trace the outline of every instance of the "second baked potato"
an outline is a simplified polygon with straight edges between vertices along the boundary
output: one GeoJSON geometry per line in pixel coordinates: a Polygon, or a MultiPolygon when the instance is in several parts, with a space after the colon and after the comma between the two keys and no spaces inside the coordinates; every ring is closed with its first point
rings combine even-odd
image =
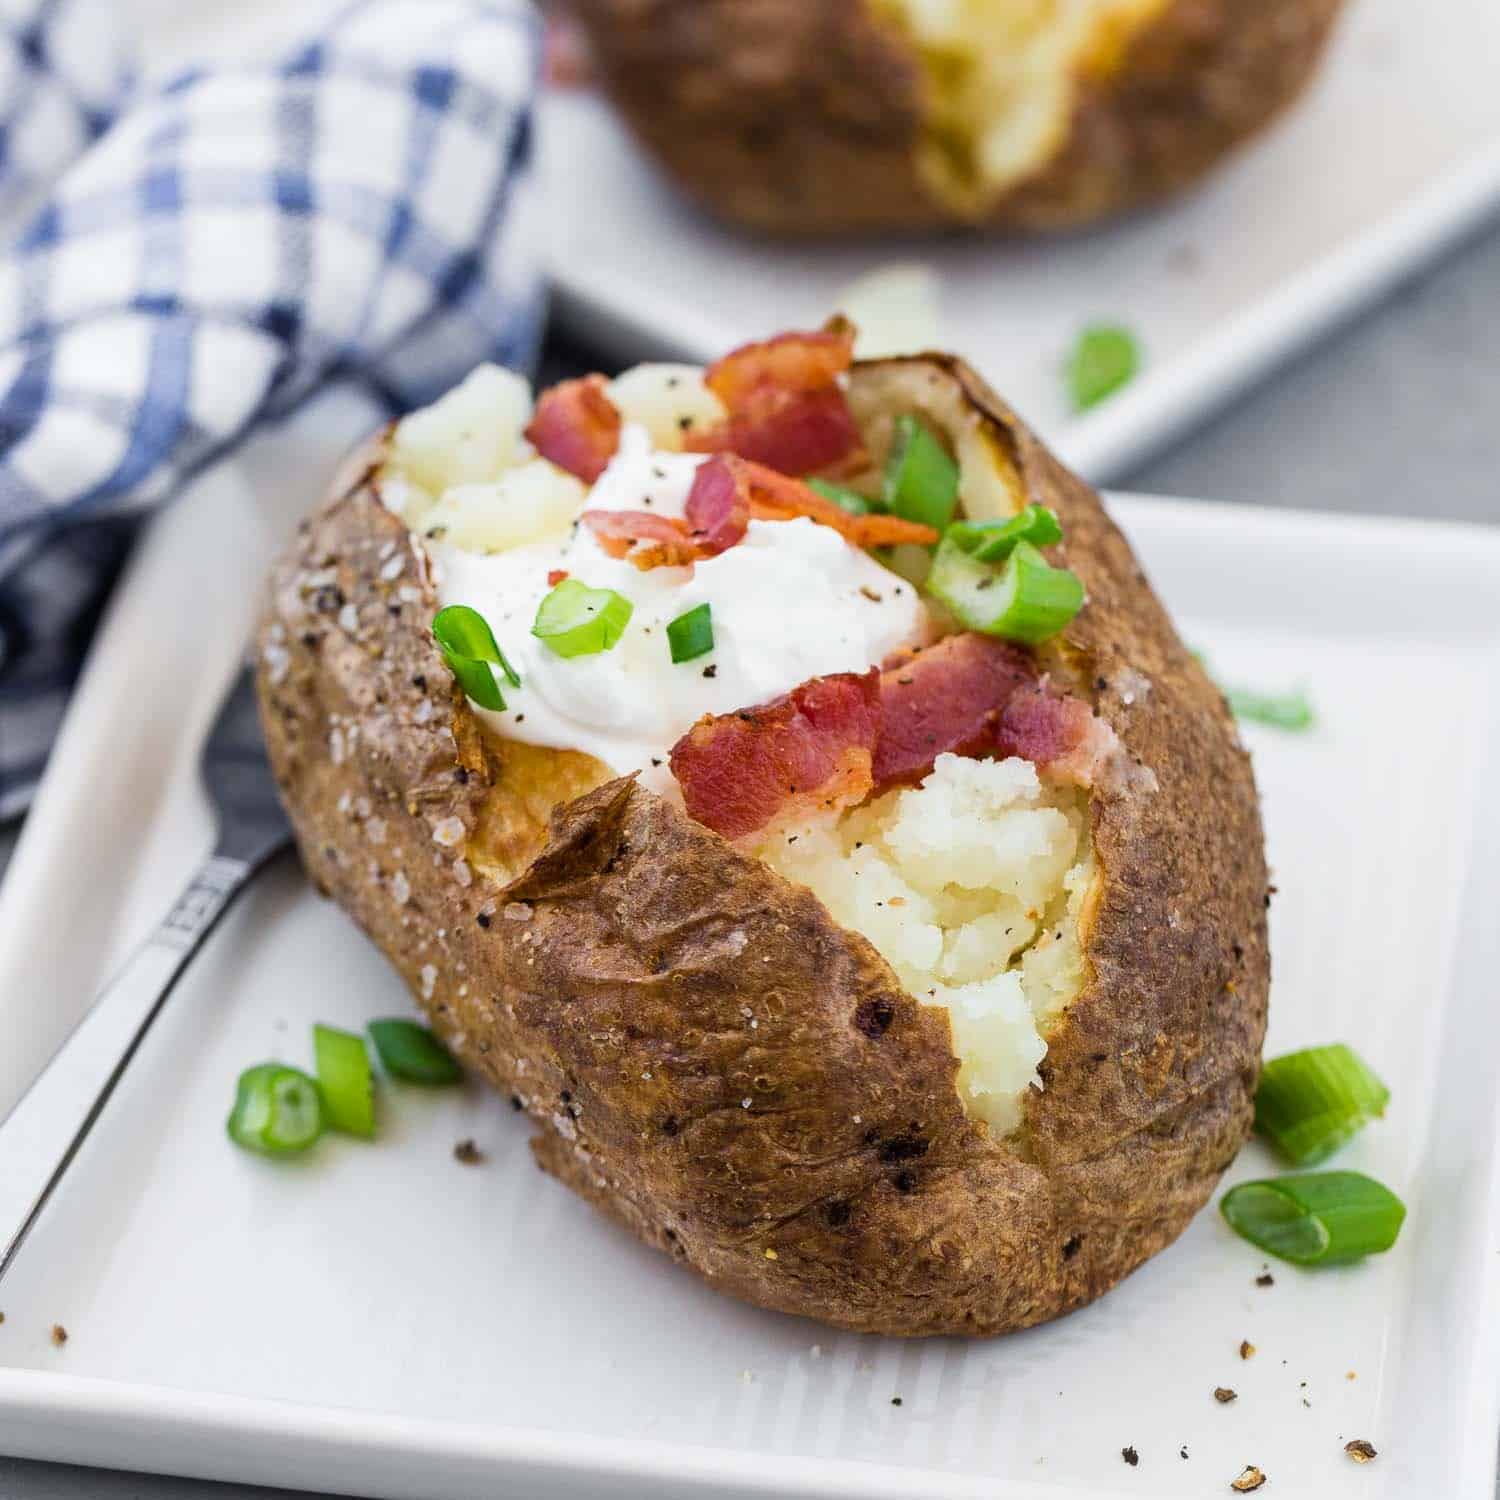
{"type": "Polygon", "coordinates": [[[749,228],[796,236],[960,226],[1042,231],[1083,225],[1168,195],[1191,184],[1290,105],[1314,71],[1342,0],[571,0],[590,36],[599,71],[628,124],[681,187],[720,216],[749,228]]]}

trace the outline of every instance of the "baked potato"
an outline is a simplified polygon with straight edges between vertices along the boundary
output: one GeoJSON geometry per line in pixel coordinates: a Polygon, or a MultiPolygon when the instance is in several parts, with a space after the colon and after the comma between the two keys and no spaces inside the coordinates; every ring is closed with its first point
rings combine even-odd
{"type": "Polygon", "coordinates": [[[1161,198],[1195,181],[1292,103],[1314,71],[1340,8],[1340,0],[571,0],[588,33],[600,78],[637,137],[691,196],[728,221],[773,234],[803,236],[964,226],[1030,231],[1077,227],[1161,198]]]}
{"type": "Polygon", "coordinates": [[[645,1241],[741,1299],[851,1329],[899,1335],[997,1334],[1085,1305],[1178,1236],[1249,1133],[1267,1006],[1266,870],[1253,773],[1221,696],[1182,643],[1104,507],[960,359],[937,355],[852,363],[847,328],[749,346],[708,370],[666,365],[561,384],[535,402],[520,377],[488,366],[354,455],[275,568],[259,638],[258,682],[266,739],[308,873],[381,947],[452,1051],[532,1118],[538,1163],[645,1241]],[[1049,624],[1019,607],[1008,560],[964,592],[938,587],[930,542],[1009,536],[1006,519],[1038,526],[1026,555],[1047,589],[1082,588],[1049,624]],[[968,611],[1009,587],[1012,640],[973,627],[968,611]],[[433,619],[455,609],[489,641],[436,639],[433,619]],[[901,487],[915,471],[929,521],[913,520],[901,487]],[[944,481],[955,515],[931,515],[944,481]]]}

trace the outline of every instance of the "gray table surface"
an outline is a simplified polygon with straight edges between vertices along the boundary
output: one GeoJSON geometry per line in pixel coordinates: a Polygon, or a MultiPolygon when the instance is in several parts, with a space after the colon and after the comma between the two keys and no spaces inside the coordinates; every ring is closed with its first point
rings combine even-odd
{"type": "MultiPolygon", "coordinates": [[[[1500,225],[1498,220],[1290,367],[1281,370],[1220,417],[1119,481],[1118,488],[1266,505],[1500,523],[1500,225]]],[[[0,1458],[0,1498],[11,1500],[285,1500],[286,1492],[0,1458]]],[[[586,352],[553,343],[548,362],[562,367],[586,357],[586,352]]],[[[14,845],[15,830],[0,828],[0,870],[14,845]]]]}

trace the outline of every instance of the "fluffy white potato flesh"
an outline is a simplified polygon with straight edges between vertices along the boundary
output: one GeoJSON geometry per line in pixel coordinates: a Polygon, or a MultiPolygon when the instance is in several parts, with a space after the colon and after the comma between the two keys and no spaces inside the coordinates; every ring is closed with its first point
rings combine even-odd
{"type": "Polygon", "coordinates": [[[721,402],[705,383],[702,367],[675,363],[646,363],[628,370],[610,382],[606,393],[625,421],[638,423],[646,428],[656,450],[682,451],[688,434],[713,428],[725,419],[726,413],[721,402]]]}
{"type": "Polygon", "coordinates": [[[943,754],[919,788],[895,791],[841,817],[783,831],[757,851],[775,869],[818,894],[836,920],[868,937],[917,1000],[947,1009],[960,1068],[958,1087],[970,1111],[1004,1135],[1019,1125],[1023,1091],[1038,1084],[1036,1068],[1046,1051],[1046,1029],[1079,992],[1086,977],[1078,926],[1093,873],[1092,843],[1080,792],[1042,783],[1033,764],[1019,759],[985,761],[943,754]]]}
{"type": "Polygon", "coordinates": [[[458,485],[447,489],[419,524],[424,534],[470,552],[495,553],[564,535],[581,512],[588,491],[579,480],[544,459],[532,458],[489,482],[458,485]]]}
{"type": "Polygon", "coordinates": [[[493,481],[517,460],[532,407],[531,387],[522,375],[488,363],[475,369],[464,381],[429,406],[413,412],[396,425],[390,463],[396,474],[436,498],[452,487],[493,481]]]}

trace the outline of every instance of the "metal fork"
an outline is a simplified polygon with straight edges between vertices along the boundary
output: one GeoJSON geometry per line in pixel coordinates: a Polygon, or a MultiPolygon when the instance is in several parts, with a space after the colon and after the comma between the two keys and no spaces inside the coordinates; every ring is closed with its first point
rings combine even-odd
{"type": "Polygon", "coordinates": [[[221,705],[200,757],[200,772],[218,823],[215,847],[149,938],[107,986],[0,1127],[0,1234],[8,1235],[0,1259],[0,1277],[4,1276],[110,1098],[187,963],[250,878],[290,842],[291,830],[275,788],[257,717],[252,673],[245,668],[221,705]]]}

